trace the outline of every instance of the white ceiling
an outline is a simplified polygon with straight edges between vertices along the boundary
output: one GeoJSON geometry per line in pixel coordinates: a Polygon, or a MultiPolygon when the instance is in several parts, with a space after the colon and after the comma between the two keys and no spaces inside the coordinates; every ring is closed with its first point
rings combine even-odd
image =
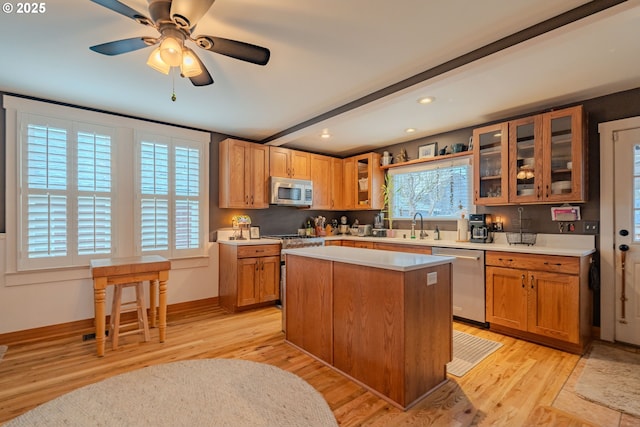
{"type": "MultiPolygon", "coordinates": [[[[296,0],[217,0],[200,21],[194,34],[219,36],[269,47],[272,59],[264,68],[193,47],[216,81],[212,86],[195,87],[186,79],[175,76],[176,102],[171,102],[172,78],[145,66],[151,48],[111,57],[91,52],[88,46],[138,36],[157,36],[156,31],[87,0],[56,0],[47,2],[44,14],[0,13],[0,27],[5,35],[0,46],[0,90],[233,135],[241,138],[338,155],[354,153],[620,91],[640,87],[640,0],[631,0],[365,104],[315,123],[312,119],[517,32],[589,2],[578,0],[397,0],[326,0],[313,2],[296,0]],[[418,105],[417,98],[429,95],[437,100],[428,106],[418,105]],[[319,137],[325,127],[333,135],[328,141],[319,137]],[[411,126],[418,131],[409,135],[403,131],[411,126]],[[299,130],[288,130],[306,122],[299,130]]],[[[121,1],[148,16],[145,0],[121,1]]]]}

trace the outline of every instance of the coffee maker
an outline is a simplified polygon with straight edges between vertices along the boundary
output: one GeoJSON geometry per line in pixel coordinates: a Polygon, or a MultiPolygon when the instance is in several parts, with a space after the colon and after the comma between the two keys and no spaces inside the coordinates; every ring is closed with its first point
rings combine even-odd
{"type": "Polygon", "coordinates": [[[470,242],[481,243],[492,243],[492,220],[490,214],[469,214],[469,225],[471,236],[470,242]]]}

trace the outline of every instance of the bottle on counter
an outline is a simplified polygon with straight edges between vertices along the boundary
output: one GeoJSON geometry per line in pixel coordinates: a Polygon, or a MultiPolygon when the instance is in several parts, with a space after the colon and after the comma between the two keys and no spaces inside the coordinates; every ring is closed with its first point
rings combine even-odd
{"type": "Polygon", "coordinates": [[[440,231],[438,226],[436,225],[434,232],[434,240],[440,240],[440,231]]]}

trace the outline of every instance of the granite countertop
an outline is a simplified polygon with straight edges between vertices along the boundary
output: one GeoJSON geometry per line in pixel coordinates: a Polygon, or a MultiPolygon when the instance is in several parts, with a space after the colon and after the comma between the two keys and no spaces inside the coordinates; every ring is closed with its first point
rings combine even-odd
{"type": "Polygon", "coordinates": [[[385,269],[405,272],[439,265],[454,262],[454,257],[425,255],[382,250],[375,250],[337,246],[318,246],[316,247],[311,247],[292,249],[286,249],[282,251],[284,254],[301,256],[325,260],[385,269]]]}

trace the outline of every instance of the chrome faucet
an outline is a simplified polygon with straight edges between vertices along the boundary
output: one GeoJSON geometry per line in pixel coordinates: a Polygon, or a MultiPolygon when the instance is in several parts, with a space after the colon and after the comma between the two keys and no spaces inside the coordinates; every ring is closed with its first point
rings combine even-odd
{"type": "Polygon", "coordinates": [[[427,235],[428,234],[424,231],[423,224],[423,217],[421,213],[417,211],[414,215],[412,223],[411,232],[411,238],[415,238],[415,234],[416,216],[420,214],[420,239],[424,239],[427,235]]]}

